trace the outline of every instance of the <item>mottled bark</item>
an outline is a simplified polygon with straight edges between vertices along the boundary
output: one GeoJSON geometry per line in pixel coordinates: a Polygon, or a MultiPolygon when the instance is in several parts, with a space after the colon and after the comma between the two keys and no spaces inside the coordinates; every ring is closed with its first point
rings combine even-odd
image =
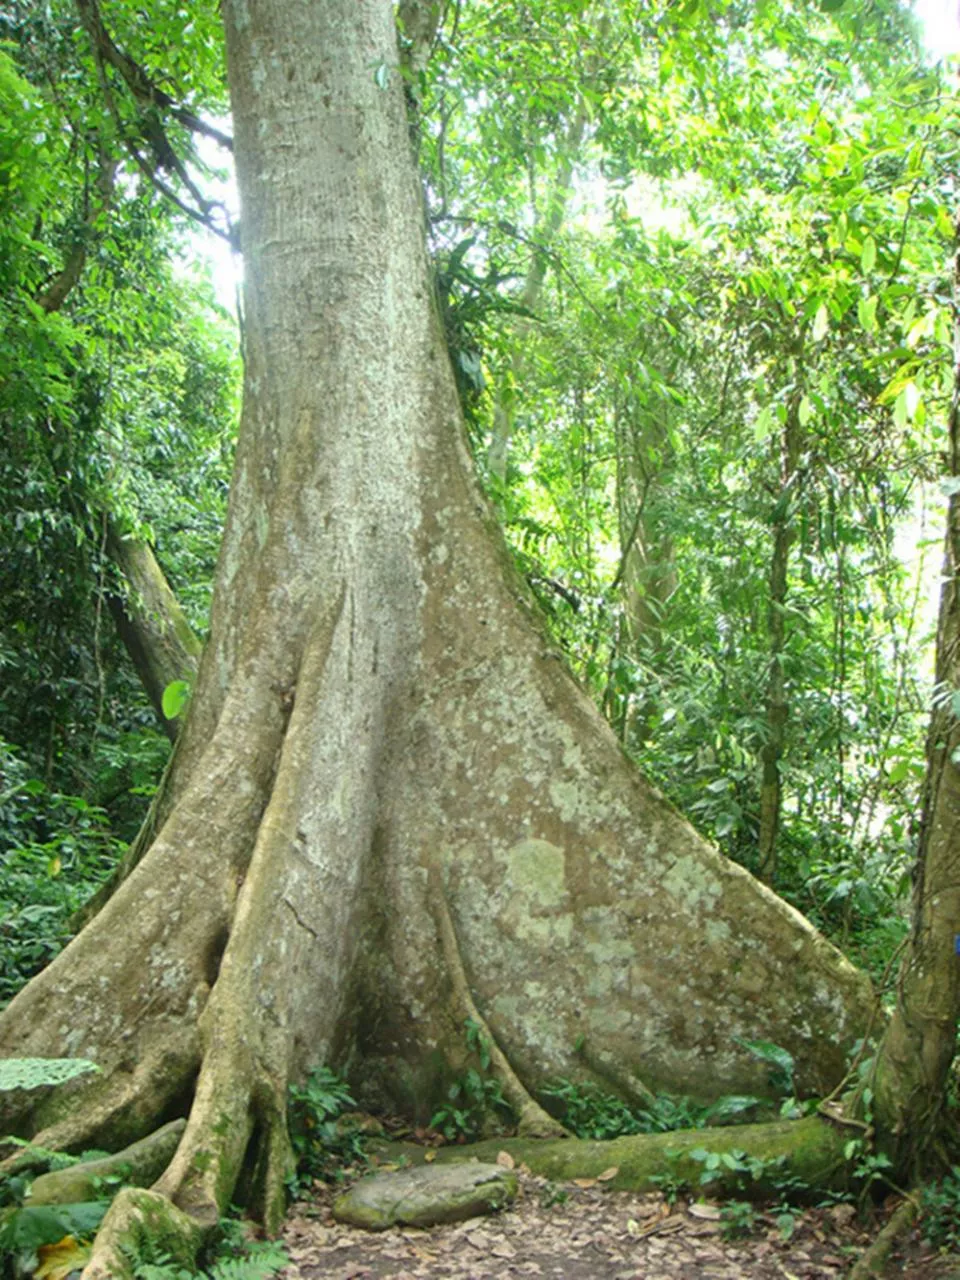
{"type": "Polygon", "coordinates": [[[109,1217],[87,1277],[107,1275],[123,1242],[153,1215],[186,1238],[216,1221],[240,1180],[270,1228],[278,1223],[290,1155],[285,1123],[286,1083],[322,1061],[345,1064],[358,1086],[427,1111],[443,1075],[463,1061],[462,997],[446,959],[435,900],[441,885],[469,994],[522,1088],[533,1095],[548,1076],[595,1075],[584,1063],[615,1061],[625,1077],[705,1098],[764,1088],[763,1070],[738,1041],[769,1038],[794,1053],[801,1089],[821,1090],[835,1081],[869,1013],[870,987],[798,914],[705,842],[635,770],[549,645],[474,479],[424,252],[421,199],[410,150],[401,76],[376,77],[372,69],[399,63],[389,0],[230,1],[224,5],[245,255],[246,354],[243,420],[211,621],[192,704],[157,811],[155,836],[136,867],[75,941],[0,1014],[0,1054],[89,1056],[103,1069],[39,1101],[0,1098],[0,1120],[49,1144],[127,1143],[172,1114],[188,1114],[180,1149],[151,1193],[125,1194],[109,1217]]]}
{"type": "Polygon", "coordinates": [[[203,646],[192,630],[149,545],[121,533],[111,523],[107,538],[107,554],[120,572],[124,588],[123,594],[110,593],[108,603],[119,634],[162,726],[170,739],[175,739],[182,716],[167,718],[162,703],[164,690],[173,681],[194,679],[203,646]]]}
{"type": "MultiPolygon", "coordinates": [[[[935,697],[927,741],[927,769],[914,888],[912,928],[908,950],[900,970],[894,1014],[876,1059],[873,1082],[876,1121],[900,1168],[920,1167],[942,1118],[946,1101],[947,1075],[956,1050],[957,1019],[960,1014],[960,714],[960,588],[957,575],[960,570],[960,354],[960,324],[954,323],[955,384],[949,419],[948,486],[950,492],[938,623],[935,697]]],[[[954,259],[954,294],[960,298],[960,248],[954,259]]]]}

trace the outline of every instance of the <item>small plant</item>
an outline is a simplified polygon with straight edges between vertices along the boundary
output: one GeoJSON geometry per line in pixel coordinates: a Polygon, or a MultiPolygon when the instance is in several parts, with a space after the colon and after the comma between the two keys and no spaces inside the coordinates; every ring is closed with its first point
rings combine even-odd
{"type": "Polygon", "coordinates": [[[500,1116],[506,1121],[512,1120],[512,1110],[503,1095],[499,1081],[487,1075],[491,1062],[490,1047],[481,1025],[469,1017],[465,1022],[465,1038],[468,1049],[476,1055],[480,1069],[469,1068],[449,1086],[446,1098],[433,1114],[429,1123],[449,1141],[466,1141],[478,1137],[491,1116],[500,1116]]]}
{"type": "Polygon", "coordinates": [[[560,1118],[565,1126],[579,1138],[602,1140],[642,1132],[639,1119],[620,1098],[606,1093],[590,1084],[579,1084],[566,1079],[560,1079],[544,1086],[542,1093],[559,1105],[560,1118]]]}
{"type": "Polygon", "coordinates": [[[650,1181],[659,1188],[669,1206],[673,1207],[681,1195],[686,1194],[690,1189],[689,1181],[680,1175],[677,1168],[677,1163],[681,1157],[681,1153],[674,1151],[665,1152],[667,1167],[663,1173],[653,1176],[650,1181]]]}
{"type": "Polygon", "coordinates": [[[720,1218],[720,1229],[722,1237],[726,1240],[730,1241],[744,1238],[754,1233],[758,1225],[759,1217],[753,1204],[748,1201],[738,1200],[731,1200],[722,1208],[720,1218]]]}
{"type": "Polygon", "coordinates": [[[549,1180],[540,1192],[539,1200],[541,1208],[546,1209],[565,1204],[569,1199],[569,1192],[564,1188],[549,1180]]]}
{"type": "Polygon", "coordinates": [[[431,1127],[437,1130],[449,1141],[467,1141],[478,1137],[491,1114],[501,1113],[506,1119],[510,1114],[510,1108],[504,1097],[498,1081],[483,1075],[474,1068],[470,1068],[449,1086],[446,1099],[431,1117],[431,1127]]]}
{"type": "Polygon", "coordinates": [[[338,1117],[356,1104],[345,1082],[329,1068],[321,1067],[311,1073],[304,1085],[289,1087],[288,1126],[299,1173],[290,1189],[294,1195],[299,1189],[299,1179],[320,1178],[328,1181],[342,1173],[343,1166],[365,1160],[362,1135],[358,1130],[338,1125],[338,1117]]]}
{"type": "Polygon", "coordinates": [[[960,1166],[953,1166],[950,1172],[937,1182],[926,1185],[921,1193],[921,1219],[920,1226],[924,1239],[932,1246],[943,1251],[960,1252],[960,1166]]]}
{"type": "Polygon", "coordinates": [[[741,1191],[768,1174],[772,1163],[749,1155],[740,1150],[710,1151],[704,1148],[696,1148],[689,1153],[691,1158],[704,1166],[700,1178],[700,1185],[705,1187],[716,1182],[721,1182],[725,1188],[741,1191]]]}

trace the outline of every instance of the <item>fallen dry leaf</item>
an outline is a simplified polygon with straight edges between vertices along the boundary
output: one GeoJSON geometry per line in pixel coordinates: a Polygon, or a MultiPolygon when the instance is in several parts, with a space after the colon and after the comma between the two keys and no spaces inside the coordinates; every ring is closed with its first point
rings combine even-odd
{"type": "Polygon", "coordinates": [[[596,1181],[601,1183],[610,1181],[618,1175],[619,1171],[619,1166],[613,1166],[608,1168],[597,1176],[596,1181]]]}
{"type": "Polygon", "coordinates": [[[73,1271],[81,1271],[90,1259],[91,1245],[78,1242],[73,1236],[68,1235],[55,1244],[42,1246],[37,1250],[40,1264],[32,1274],[40,1280],[64,1280],[73,1271]]]}
{"type": "Polygon", "coordinates": [[[579,1178],[577,1179],[572,1179],[573,1185],[583,1189],[588,1189],[597,1185],[597,1178],[579,1178]]]}
{"type": "Polygon", "coordinates": [[[437,1158],[437,1149],[429,1149],[424,1154],[424,1161],[427,1163],[433,1163],[437,1158]]]}
{"type": "Polygon", "coordinates": [[[688,1206],[688,1212],[690,1216],[697,1218],[713,1221],[719,1221],[722,1215],[722,1211],[720,1207],[716,1205],[708,1203],[693,1203],[688,1206]]]}
{"type": "Polygon", "coordinates": [[[510,1153],[502,1149],[496,1156],[496,1164],[510,1170],[514,1169],[516,1162],[510,1153]]]}

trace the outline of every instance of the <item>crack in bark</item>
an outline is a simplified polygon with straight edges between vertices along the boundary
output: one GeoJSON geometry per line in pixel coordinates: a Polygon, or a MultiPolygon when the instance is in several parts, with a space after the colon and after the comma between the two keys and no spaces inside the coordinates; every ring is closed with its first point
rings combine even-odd
{"type": "Polygon", "coordinates": [[[290,910],[298,924],[316,940],[320,942],[320,936],[315,929],[303,920],[296,908],[288,897],[284,897],[283,902],[290,910]]]}

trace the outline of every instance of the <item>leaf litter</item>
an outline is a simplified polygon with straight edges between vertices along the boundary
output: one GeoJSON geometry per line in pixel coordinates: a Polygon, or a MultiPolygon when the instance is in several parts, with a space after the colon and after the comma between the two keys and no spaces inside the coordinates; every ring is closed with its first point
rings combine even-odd
{"type": "MultiPolygon", "coordinates": [[[[663,1195],[609,1190],[602,1175],[585,1186],[536,1178],[520,1167],[520,1195],[511,1207],[495,1216],[421,1230],[405,1228],[376,1233],[335,1223],[330,1212],[334,1191],[318,1183],[315,1199],[295,1205],[282,1234],[291,1262],[280,1274],[283,1280],[493,1280],[841,1280],[878,1230],[877,1223],[861,1224],[849,1204],[792,1212],[789,1236],[775,1214],[755,1209],[750,1234],[735,1240],[724,1239],[720,1206],[704,1201],[668,1203],[663,1195]]],[[[930,1280],[950,1273],[929,1271],[930,1280]]],[[[892,1275],[913,1275],[898,1269],[892,1275]]]]}

